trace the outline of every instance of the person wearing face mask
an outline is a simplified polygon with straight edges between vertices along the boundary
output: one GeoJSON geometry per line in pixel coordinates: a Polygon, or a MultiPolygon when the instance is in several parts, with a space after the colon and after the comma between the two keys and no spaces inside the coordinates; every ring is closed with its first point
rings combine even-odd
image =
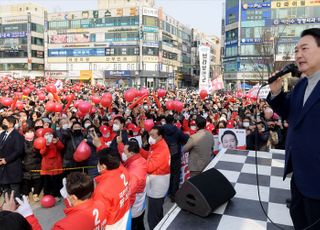
{"type": "Polygon", "coordinates": [[[18,131],[13,128],[16,122],[16,118],[11,115],[4,118],[2,122],[2,129],[5,131],[0,134],[0,192],[9,192],[14,190],[16,198],[20,196],[20,184],[22,180],[23,171],[22,166],[22,161],[24,150],[24,138],[18,131]]]}
{"type": "Polygon", "coordinates": [[[206,125],[206,119],[199,115],[196,119],[196,124],[198,129],[197,133],[191,136],[188,141],[183,147],[182,152],[189,152],[189,164],[190,176],[192,177],[200,174],[210,161],[213,152],[214,142],[214,137],[210,132],[205,129],[206,125]]]}
{"type": "Polygon", "coordinates": [[[29,197],[29,193],[33,190],[31,189],[34,188],[32,197],[35,202],[37,202],[40,200],[39,196],[41,192],[42,188],[42,179],[39,173],[37,172],[29,172],[32,170],[40,170],[41,164],[41,155],[39,151],[39,150],[34,149],[33,145],[35,137],[35,134],[34,129],[28,129],[24,135],[25,139],[24,143],[24,147],[23,170],[22,193],[23,194],[29,197]]]}
{"type": "Polygon", "coordinates": [[[64,147],[63,143],[53,134],[53,130],[50,128],[45,128],[43,131],[44,137],[46,140],[46,146],[40,150],[40,154],[42,155],[41,170],[40,174],[43,179],[43,186],[44,190],[43,191],[44,195],[53,195],[58,201],[60,196],[59,190],[62,188],[62,172],[63,174],[62,165],[62,159],[61,152],[64,147]],[[54,169],[62,169],[58,170],[51,171],[54,169]]]}
{"type": "MultiPolygon", "coordinates": [[[[82,132],[82,127],[80,122],[76,121],[75,120],[72,124],[71,128],[65,132],[62,132],[63,142],[65,147],[62,153],[63,157],[63,167],[68,167],[66,168],[75,167],[80,167],[84,165],[88,165],[87,161],[81,162],[75,162],[73,158],[73,155],[76,150],[78,146],[84,139],[85,138],[83,133],[82,132]]],[[[66,171],[64,173],[66,177],[70,172],[71,171],[66,171]]]]}
{"type": "MultiPolygon", "coordinates": [[[[91,230],[94,229],[105,229],[107,224],[107,208],[101,201],[92,199],[92,195],[94,191],[94,182],[89,176],[84,173],[76,172],[71,172],[64,181],[64,187],[60,190],[61,194],[65,200],[66,208],[64,209],[65,217],[59,220],[53,225],[52,230],[71,229],[91,230]]],[[[32,227],[33,230],[41,230],[42,228],[34,214],[30,204],[26,196],[23,196],[23,200],[17,199],[19,206],[15,211],[14,198],[7,199],[5,205],[11,208],[6,208],[7,211],[14,211],[24,217],[32,227]]],[[[30,228],[22,228],[26,230],[30,228]]]]}
{"type": "Polygon", "coordinates": [[[163,206],[166,195],[169,188],[170,182],[170,151],[168,146],[166,142],[163,137],[164,133],[162,126],[154,126],[149,133],[149,137],[150,151],[146,151],[142,149],[140,154],[147,159],[147,184],[148,208],[148,220],[149,228],[153,230],[163,217],[163,206]]]}
{"type": "Polygon", "coordinates": [[[111,148],[104,148],[97,153],[98,161],[97,167],[100,174],[99,176],[95,177],[95,181],[96,185],[93,196],[94,200],[102,201],[107,210],[107,224],[106,229],[125,230],[130,228],[131,219],[130,216],[130,196],[129,192],[130,184],[129,185],[130,179],[127,169],[121,164],[120,159],[113,151],[111,148]]]}
{"type": "Polygon", "coordinates": [[[118,116],[114,118],[112,128],[113,131],[116,135],[113,139],[109,147],[113,150],[113,152],[117,153],[117,157],[118,155],[120,160],[120,154],[118,150],[118,147],[117,138],[120,134],[122,142],[125,146],[128,142],[128,134],[126,130],[124,129],[125,121],[123,117],[118,116]]]}
{"type": "Polygon", "coordinates": [[[130,201],[132,213],[132,230],[145,230],[144,223],[145,204],[146,194],[146,189],[147,165],[146,160],[139,154],[140,150],[139,144],[136,139],[130,139],[127,145],[124,146],[124,151],[121,155],[121,158],[125,167],[127,168],[130,178],[129,185],[130,183],[130,201]]]}

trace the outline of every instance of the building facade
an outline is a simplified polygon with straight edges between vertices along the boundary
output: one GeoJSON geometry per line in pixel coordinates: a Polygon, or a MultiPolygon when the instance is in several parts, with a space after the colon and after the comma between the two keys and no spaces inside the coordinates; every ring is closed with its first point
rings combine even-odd
{"type": "Polygon", "coordinates": [[[43,7],[33,4],[17,4],[15,5],[9,5],[0,7],[0,77],[6,76],[15,78],[26,77],[32,78],[44,76],[44,19],[46,12],[43,7]]]}
{"type": "Polygon", "coordinates": [[[212,65],[217,65],[218,56],[217,49],[220,40],[216,37],[210,37],[187,26],[165,13],[163,9],[155,7],[154,0],[98,0],[98,9],[77,11],[48,13],[44,8],[33,4],[19,4],[1,7],[0,30],[0,76],[25,77],[51,77],[59,79],[68,79],[74,81],[82,81],[95,82],[112,85],[117,84],[125,84],[130,86],[155,88],[182,87],[196,86],[199,75],[199,65],[198,50],[194,45],[210,44],[212,51],[212,65]]]}
{"type": "Polygon", "coordinates": [[[320,26],[320,1],[308,0],[272,0],[268,1],[264,0],[226,0],[223,30],[223,39],[224,43],[223,52],[224,80],[230,88],[234,88],[239,83],[248,83],[252,85],[258,82],[265,81],[272,72],[282,67],[287,63],[294,61],[293,53],[294,47],[299,38],[301,32],[305,29],[320,26]]]}

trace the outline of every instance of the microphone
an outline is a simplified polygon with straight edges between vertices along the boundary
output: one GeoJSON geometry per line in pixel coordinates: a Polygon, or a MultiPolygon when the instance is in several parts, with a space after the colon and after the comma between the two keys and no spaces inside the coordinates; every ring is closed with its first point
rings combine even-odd
{"type": "Polygon", "coordinates": [[[299,72],[298,67],[293,63],[287,65],[273,76],[268,79],[268,82],[263,84],[263,86],[265,86],[272,83],[278,79],[279,78],[286,74],[291,72],[293,77],[299,77],[301,76],[301,72],[299,72]]]}

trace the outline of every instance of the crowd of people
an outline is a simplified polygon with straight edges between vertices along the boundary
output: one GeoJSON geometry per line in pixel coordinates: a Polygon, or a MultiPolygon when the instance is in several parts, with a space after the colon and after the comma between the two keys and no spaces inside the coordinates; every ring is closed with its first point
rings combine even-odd
{"type": "MultiPolygon", "coordinates": [[[[57,89],[54,79],[40,80],[4,78],[2,84],[0,116],[0,182],[1,192],[7,196],[5,204],[10,203],[9,194],[14,190],[13,197],[20,199],[22,195],[29,197],[36,203],[40,200],[41,194],[54,196],[56,200],[67,199],[64,219],[55,224],[54,228],[70,229],[67,226],[77,226],[77,221],[83,214],[89,217],[86,230],[95,227],[121,229],[127,228],[128,220],[132,221],[132,229],[144,229],[144,217],[146,196],[148,200],[148,224],[150,229],[154,228],[163,217],[163,204],[167,193],[173,203],[175,199],[175,194],[179,187],[181,162],[181,154],[189,151],[189,168],[191,176],[195,176],[203,170],[213,157],[214,136],[223,128],[238,129],[246,129],[246,149],[266,151],[270,148],[283,148],[288,124],[275,114],[265,101],[245,97],[238,97],[232,92],[222,92],[201,98],[197,91],[185,90],[167,91],[165,96],[154,98],[158,92],[144,89],[140,91],[129,89],[135,92],[135,101],[127,102],[125,90],[108,88],[98,85],[93,86],[84,83],[74,84],[66,81],[58,83],[63,86],[57,89]],[[83,141],[90,146],[90,156],[82,161],[75,159],[74,154],[78,147],[83,141]],[[109,92],[112,97],[111,103],[107,105],[97,102],[93,97],[102,99],[105,92],[109,92]],[[179,100],[183,105],[182,109],[168,108],[168,101],[179,100]],[[81,113],[80,104],[90,102],[91,109],[86,114],[81,113]],[[45,139],[45,145],[40,148],[36,148],[34,141],[40,136],[45,139]],[[63,106],[51,109],[47,105],[53,101],[63,106]],[[145,120],[152,120],[152,127],[147,126],[145,120]],[[146,98],[133,106],[141,97],[146,98]],[[8,103],[8,98],[14,99],[8,103]]],[[[226,142],[235,143],[237,138],[230,133],[224,133],[221,142],[225,148],[235,148],[226,142]]],[[[21,212],[36,230],[41,228],[30,210],[26,214],[21,212]]],[[[26,200],[19,200],[20,207],[30,206],[26,200]]],[[[3,211],[2,215],[11,216],[3,211]]]]}
{"type": "MultiPolygon", "coordinates": [[[[189,169],[192,177],[199,174],[213,158],[214,137],[222,128],[239,129],[246,129],[247,149],[265,151],[271,148],[283,148],[288,124],[275,114],[265,101],[245,97],[236,97],[235,93],[226,91],[200,98],[198,91],[186,90],[169,91],[160,96],[154,91],[143,89],[139,91],[131,89],[135,94],[135,101],[126,100],[126,94],[128,90],[107,88],[100,85],[92,85],[83,83],[73,84],[67,81],[59,82],[59,88],[55,87],[56,79],[39,80],[6,78],[1,82],[0,137],[0,185],[3,195],[14,191],[14,197],[21,199],[22,195],[29,197],[36,203],[40,200],[41,194],[54,196],[57,201],[67,198],[66,217],[55,224],[54,228],[69,229],[68,226],[77,226],[77,220],[83,215],[88,216],[87,230],[98,226],[124,230],[132,220],[132,229],[144,229],[144,217],[146,196],[148,200],[148,224],[150,229],[154,228],[163,217],[163,204],[167,193],[173,203],[175,199],[175,194],[179,187],[181,162],[181,155],[189,151],[189,169]],[[83,141],[90,147],[90,156],[86,159],[79,162],[74,155],[77,148],[83,141]],[[184,105],[182,109],[168,108],[168,102],[177,100],[184,105]],[[39,136],[45,138],[45,145],[38,149],[34,143],[39,136]],[[107,91],[112,98],[108,106],[100,102],[107,91]],[[80,103],[89,103],[91,109],[86,113],[81,113],[80,103]],[[52,109],[47,105],[53,101],[61,106],[56,106],[52,109]],[[146,121],[152,120],[152,126],[147,128],[146,121]],[[62,197],[60,189],[65,190],[62,197]]],[[[27,200],[19,200],[22,205],[28,206],[27,200]]],[[[34,225],[38,223],[32,217],[30,223],[34,225]]],[[[232,148],[221,139],[225,148],[232,148]]],[[[224,139],[231,136],[232,132],[224,135],[224,139]]],[[[32,209],[26,213],[32,216],[32,209]]]]}

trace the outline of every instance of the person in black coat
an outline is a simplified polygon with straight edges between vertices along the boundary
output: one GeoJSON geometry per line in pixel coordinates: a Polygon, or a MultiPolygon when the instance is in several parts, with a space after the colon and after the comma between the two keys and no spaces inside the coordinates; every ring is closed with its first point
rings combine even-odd
{"type": "Polygon", "coordinates": [[[167,123],[163,125],[164,134],[164,138],[169,148],[171,157],[171,165],[170,163],[171,169],[170,180],[169,195],[172,202],[175,200],[175,194],[179,188],[180,179],[181,165],[182,164],[181,159],[181,147],[186,144],[189,138],[189,136],[183,133],[181,129],[179,129],[173,124],[174,122],[174,116],[172,115],[167,115],[169,116],[165,117],[166,122],[167,123]]]}
{"type": "Polygon", "coordinates": [[[33,129],[29,129],[25,134],[25,140],[24,144],[25,148],[23,162],[23,174],[22,189],[22,193],[27,196],[28,196],[31,191],[32,187],[34,188],[33,193],[33,199],[35,202],[39,201],[39,196],[41,192],[42,188],[42,179],[39,172],[31,172],[31,170],[40,170],[41,166],[41,160],[42,158],[40,152],[33,147],[35,133],[33,129]]]}
{"type": "Polygon", "coordinates": [[[13,128],[16,123],[16,118],[11,115],[3,119],[2,127],[5,132],[2,132],[0,136],[0,183],[1,191],[5,193],[6,192],[10,193],[13,189],[16,197],[20,197],[20,184],[22,180],[23,173],[22,166],[22,159],[24,151],[24,138],[18,131],[13,128]]]}
{"type": "MultiPolygon", "coordinates": [[[[73,156],[79,144],[84,140],[84,136],[82,132],[82,128],[81,123],[80,123],[76,121],[72,125],[70,131],[69,129],[65,130],[61,130],[62,139],[62,143],[64,143],[65,147],[62,154],[63,156],[63,167],[66,168],[71,168],[76,167],[87,166],[88,162],[87,161],[79,162],[75,162],[73,156]]],[[[67,176],[71,171],[65,171],[65,176],[67,176]]],[[[83,170],[78,170],[81,171],[83,170]]]]}

